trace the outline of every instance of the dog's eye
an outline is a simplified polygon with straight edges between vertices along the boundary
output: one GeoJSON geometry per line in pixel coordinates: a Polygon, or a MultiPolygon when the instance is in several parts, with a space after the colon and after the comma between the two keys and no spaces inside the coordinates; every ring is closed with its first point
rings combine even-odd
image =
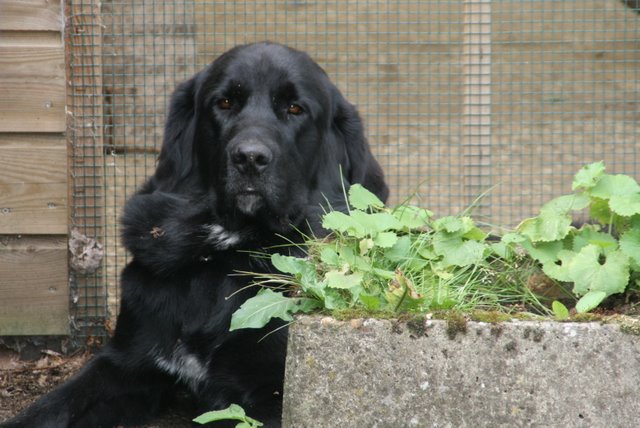
{"type": "Polygon", "coordinates": [[[228,110],[232,108],[233,104],[233,103],[230,99],[226,98],[224,98],[217,101],[217,107],[223,110],[228,110]]]}
{"type": "Polygon", "coordinates": [[[303,111],[302,107],[296,104],[292,104],[288,107],[287,111],[289,114],[296,115],[303,113],[303,111]]]}

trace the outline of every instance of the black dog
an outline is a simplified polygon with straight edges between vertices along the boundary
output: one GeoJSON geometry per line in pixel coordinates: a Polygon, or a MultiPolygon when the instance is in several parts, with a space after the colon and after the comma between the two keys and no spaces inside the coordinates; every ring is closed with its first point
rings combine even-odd
{"type": "Polygon", "coordinates": [[[286,331],[277,321],[262,329],[229,330],[231,314],[257,291],[249,277],[230,275],[237,271],[264,272],[272,269],[268,261],[251,255],[249,251],[275,251],[271,248],[286,241],[301,242],[300,232],[322,234],[319,217],[329,205],[335,210],[345,206],[343,188],[359,182],[385,200],[388,193],[380,166],[372,156],[356,109],[346,101],[321,68],[304,53],[277,44],[261,43],[233,48],[177,89],[171,101],[162,149],[156,172],[126,206],[123,218],[123,242],[134,258],[122,273],[122,301],[114,338],[79,373],[2,427],[107,427],[145,423],[163,407],[178,383],[188,387],[203,411],[221,409],[235,402],[267,426],[280,426],[286,331]]]}

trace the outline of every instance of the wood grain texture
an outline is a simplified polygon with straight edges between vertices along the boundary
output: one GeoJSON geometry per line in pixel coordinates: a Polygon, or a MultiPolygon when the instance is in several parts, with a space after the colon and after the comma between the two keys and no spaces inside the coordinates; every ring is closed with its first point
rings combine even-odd
{"type": "Polygon", "coordinates": [[[0,46],[0,91],[3,95],[0,99],[0,132],[64,132],[66,128],[65,107],[65,63],[64,48],[59,46],[42,45],[44,46],[0,46]]]}
{"type": "Polygon", "coordinates": [[[67,203],[67,161],[66,140],[61,136],[17,135],[0,135],[0,206],[0,234],[66,234],[68,230],[67,203]]]}
{"type": "Polygon", "coordinates": [[[69,297],[67,266],[67,252],[66,237],[38,237],[0,236],[0,293],[2,304],[0,304],[0,335],[42,335],[57,334],[61,335],[69,333],[69,297]]]}
{"type": "Polygon", "coordinates": [[[14,30],[61,31],[63,27],[63,22],[61,10],[61,2],[57,0],[2,0],[0,3],[0,30],[14,30]]]}
{"type": "MultiPolygon", "coordinates": [[[[104,216],[105,200],[103,175],[104,161],[103,133],[104,127],[103,118],[110,113],[103,111],[102,54],[102,35],[103,27],[101,19],[103,4],[98,0],[91,0],[82,2],[68,1],[66,41],[74,62],[68,64],[67,74],[70,83],[67,99],[69,113],[69,133],[73,141],[70,166],[74,178],[70,198],[73,209],[73,224],[82,234],[100,240],[104,235],[104,216]]],[[[86,290],[85,296],[74,309],[74,316],[80,327],[86,322],[93,326],[94,320],[108,315],[106,309],[106,292],[104,288],[104,279],[99,275],[77,275],[74,279],[74,285],[79,291],[86,290]]],[[[111,2],[105,2],[105,8],[111,2]]]]}

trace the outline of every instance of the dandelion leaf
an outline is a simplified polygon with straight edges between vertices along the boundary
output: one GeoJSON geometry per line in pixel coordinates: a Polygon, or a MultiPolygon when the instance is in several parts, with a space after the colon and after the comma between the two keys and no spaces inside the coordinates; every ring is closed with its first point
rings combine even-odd
{"type": "Polygon", "coordinates": [[[290,321],[293,319],[291,314],[300,309],[296,299],[287,297],[280,293],[267,288],[263,288],[253,297],[244,302],[238,310],[232,315],[230,331],[245,328],[259,328],[264,327],[272,318],[279,318],[285,321],[290,321]]]}

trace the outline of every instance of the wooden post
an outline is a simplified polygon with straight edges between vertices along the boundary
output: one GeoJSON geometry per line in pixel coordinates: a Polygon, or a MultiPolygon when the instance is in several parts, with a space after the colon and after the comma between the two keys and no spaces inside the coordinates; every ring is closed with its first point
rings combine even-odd
{"type": "MultiPolygon", "coordinates": [[[[104,241],[104,194],[103,179],[104,157],[103,129],[102,70],[102,33],[99,0],[66,0],[66,33],[68,89],[67,94],[68,116],[69,161],[70,179],[69,194],[71,218],[70,225],[86,237],[104,241]]],[[[72,288],[72,323],[79,329],[81,334],[91,335],[92,327],[97,327],[97,334],[103,333],[105,318],[107,310],[105,285],[99,269],[95,272],[77,272],[72,270],[70,281],[72,288]]]]}
{"type": "MultiPolygon", "coordinates": [[[[463,194],[468,195],[470,203],[484,192],[488,190],[491,185],[491,39],[491,0],[464,0],[463,76],[464,93],[463,106],[463,167],[464,185],[463,194]]],[[[475,215],[486,216],[490,214],[490,206],[485,202],[481,200],[474,209],[475,215]]]]}

